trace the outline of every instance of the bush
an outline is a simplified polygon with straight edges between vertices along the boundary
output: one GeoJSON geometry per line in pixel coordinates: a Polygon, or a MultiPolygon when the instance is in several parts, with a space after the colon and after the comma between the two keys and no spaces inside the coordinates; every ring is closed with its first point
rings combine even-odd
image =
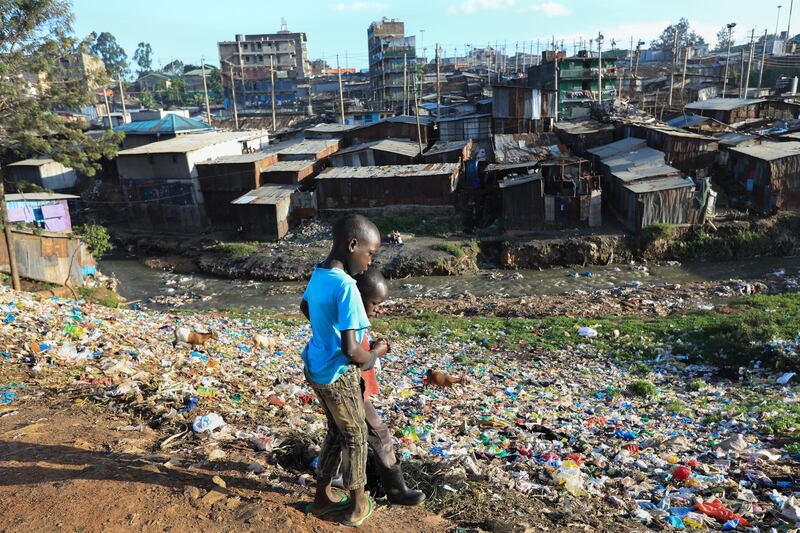
{"type": "Polygon", "coordinates": [[[73,233],[79,236],[84,243],[88,246],[95,260],[99,260],[104,253],[113,249],[113,246],[110,241],[110,236],[107,229],[101,225],[93,224],[87,224],[73,227],[73,233]]]}
{"type": "Polygon", "coordinates": [[[114,292],[108,289],[101,287],[97,287],[93,288],[89,287],[79,287],[77,291],[79,296],[83,299],[101,305],[111,308],[118,308],[120,303],[120,297],[114,292]]]}
{"type": "Polygon", "coordinates": [[[431,246],[432,249],[445,252],[450,254],[457,258],[462,258],[465,254],[464,250],[460,244],[453,242],[445,242],[441,243],[438,243],[431,246]]]}
{"type": "Polygon", "coordinates": [[[652,382],[645,380],[641,380],[630,383],[627,387],[628,393],[634,396],[645,397],[652,397],[657,395],[657,390],[655,386],[652,382]]]}
{"type": "Polygon", "coordinates": [[[233,259],[242,259],[250,256],[258,252],[257,247],[251,244],[245,243],[225,243],[217,246],[216,249],[233,259]]]}

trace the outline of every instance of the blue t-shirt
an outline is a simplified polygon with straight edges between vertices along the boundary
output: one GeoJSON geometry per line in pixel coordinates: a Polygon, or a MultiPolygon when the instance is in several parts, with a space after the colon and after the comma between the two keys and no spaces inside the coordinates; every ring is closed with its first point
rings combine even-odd
{"type": "Polygon", "coordinates": [[[350,367],[351,361],[341,350],[341,332],[345,330],[357,330],[356,339],[360,343],[364,330],[370,326],[355,280],[341,269],[315,267],[303,297],[308,304],[312,333],[312,337],[302,354],[303,361],[312,380],[321,384],[330,384],[337,380],[350,367]]]}

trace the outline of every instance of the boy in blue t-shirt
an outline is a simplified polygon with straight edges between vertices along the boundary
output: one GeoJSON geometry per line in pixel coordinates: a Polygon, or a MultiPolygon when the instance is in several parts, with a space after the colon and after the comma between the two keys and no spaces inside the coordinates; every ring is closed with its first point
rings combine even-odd
{"type": "Polygon", "coordinates": [[[333,245],[328,257],[315,268],[301,302],[301,310],[311,324],[312,337],[302,354],[306,379],[314,390],[326,415],[328,430],[320,455],[315,500],[307,507],[307,511],[319,517],[337,511],[346,511],[341,524],[357,527],[372,514],[375,502],[365,494],[367,453],[367,432],[363,399],[360,384],[360,369],[368,369],[388,351],[388,344],[383,338],[376,341],[371,350],[363,349],[361,342],[365,329],[370,326],[354,276],[366,272],[380,247],[380,233],[373,223],[361,215],[348,215],[336,222],[333,228],[333,245]],[[331,481],[341,462],[343,466],[344,487],[350,491],[349,497],[335,493],[331,486],[331,481]],[[340,461],[343,453],[348,457],[347,461],[340,461]]]}

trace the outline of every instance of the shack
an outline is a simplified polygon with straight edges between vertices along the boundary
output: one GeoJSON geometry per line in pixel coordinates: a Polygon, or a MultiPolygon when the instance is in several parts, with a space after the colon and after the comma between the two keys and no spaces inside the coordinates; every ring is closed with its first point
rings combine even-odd
{"type": "Polygon", "coordinates": [[[344,147],[367,142],[391,138],[402,139],[420,140],[424,147],[434,138],[433,120],[429,117],[419,116],[419,126],[416,117],[408,115],[393,116],[372,123],[368,123],[345,131],[341,136],[344,147]]]}
{"type": "MultiPolygon", "coordinates": [[[[64,232],[36,231],[32,229],[16,230],[12,232],[19,275],[24,278],[60,285],[68,284],[74,287],[81,286],[86,277],[96,274],[96,264],[87,246],[78,238],[64,232]]],[[[9,272],[10,268],[5,235],[0,231],[0,271],[9,272]]]]}
{"type": "Polygon", "coordinates": [[[14,184],[29,183],[56,192],[74,192],[77,184],[77,176],[75,170],[49,158],[33,158],[16,162],[8,165],[8,181],[14,184]]]}
{"type": "Polygon", "coordinates": [[[800,141],[777,142],[764,140],[760,144],[752,143],[743,143],[729,149],[727,170],[720,180],[730,198],[743,207],[757,210],[766,213],[783,208],[800,207],[800,141]]]}
{"type": "Polygon", "coordinates": [[[70,232],[72,227],[68,200],[79,200],[79,196],[55,193],[26,193],[24,194],[6,194],[5,199],[8,212],[8,221],[13,222],[20,222],[33,225],[52,232],[70,232]]]}
{"type": "Polygon", "coordinates": [[[508,230],[530,230],[542,227],[545,221],[544,202],[544,183],[543,176],[537,172],[525,175],[510,177],[498,182],[502,198],[502,213],[503,229],[508,230]]]}
{"type": "Polygon", "coordinates": [[[310,181],[310,177],[314,175],[321,167],[321,163],[313,160],[300,160],[296,161],[279,161],[263,170],[261,174],[261,184],[295,184],[310,181]]]}
{"type": "Polygon", "coordinates": [[[433,144],[428,150],[423,153],[423,161],[426,163],[433,163],[437,162],[444,163],[462,163],[471,158],[473,146],[473,141],[471,140],[449,142],[445,141],[439,141],[433,144]]]}
{"type": "Polygon", "coordinates": [[[351,124],[329,123],[322,123],[305,129],[304,132],[304,137],[307,139],[342,139],[346,133],[358,126],[351,124]]]}
{"type": "Polygon", "coordinates": [[[230,202],[232,209],[238,217],[243,234],[250,238],[278,240],[284,237],[289,229],[289,221],[291,200],[292,194],[297,191],[298,186],[290,184],[267,184],[248,192],[230,202]]]}
{"type": "Polygon", "coordinates": [[[334,154],[330,158],[331,165],[335,167],[347,167],[396,165],[404,165],[414,163],[419,155],[420,149],[419,144],[415,141],[395,139],[386,139],[357,145],[341,150],[334,154]]]}
{"type": "Polygon", "coordinates": [[[608,144],[614,140],[614,126],[610,124],[606,124],[593,120],[582,120],[580,121],[565,121],[559,122],[554,125],[554,130],[560,139],[574,154],[584,156],[589,149],[608,144]]]}
{"type": "Polygon", "coordinates": [[[717,158],[718,144],[715,138],[662,124],[645,124],[632,122],[621,124],[620,129],[623,137],[633,137],[645,139],[649,147],[664,152],[667,163],[688,174],[699,177],[705,177],[715,163],[717,158]]]}
{"type": "Polygon", "coordinates": [[[459,165],[452,163],[433,163],[429,164],[328,168],[316,177],[319,210],[357,209],[393,206],[453,206],[455,201],[455,193],[459,180],[459,165]]]}
{"type": "Polygon", "coordinates": [[[439,139],[443,141],[462,141],[470,139],[477,141],[489,140],[492,132],[491,125],[493,117],[490,114],[468,115],[450,118],[436,119],[439,130],[439,139]]]}
{"type": "Polygon", "coordinates": [[[539,132],[543,131],[545,124],[544,119],[550,119],[554,96],[554,91],[543,91],[536,88],[512,85],[492,85],[492,127],[494,132],[504,134],[539,132]]]}
{"type": "Polygon", "coordinates": [[[341,143],[340,139],[307,139],[287,147],[278,152],[278,161],[292,161],[309,160],[318,161],[326,158],[339,150],[341,143]]]}
{"type": "Polygon", "coordinates": [[[120,126],[115,129],[124,133],[122,148],[127,149],[159,141],[166,140],[182,135],[212,131],[213,127],[203,122],[173,113],[168,113],[158,118],[134,121],[120,126]]]}
{"type": "Polygon", "coordinates": [[[761,118],[761,110],[767,100],[761,99],[721,98],[711,98],[709,99],[690,103],[685,106],[685,110],[706,117],[712,118],[727,125],[733,125],[756,119],[761,118]]]}
{"type": "Polygon", "coordinates": [[[261,186],[261,174],[278,160],[277,154],[270,154],[263,152],[229,155],[210,160],[197,163],[198,180],[205,200],[206,212],[213,226],[220,228],[227,228],[236,227],[239,223],[239,217],[230,207],[231,202],[245,193],[261,186]]]}

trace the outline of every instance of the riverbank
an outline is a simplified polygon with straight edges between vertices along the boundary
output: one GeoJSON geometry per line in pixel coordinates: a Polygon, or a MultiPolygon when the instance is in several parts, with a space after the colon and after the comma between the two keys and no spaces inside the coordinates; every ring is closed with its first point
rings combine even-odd
{"type": "MultiPolygon", "coordinates": [[[[782,256],[800,253],[800,213],[786,212],[769,218],[718,223],[714,228],[678,228],[657,225],[649,227],[639,236],[633,237],[611,227],[601,231],[569,230],[522,234],[496,235],[491,234],[465,235],[441,221],[415,222],[404,219],[379,220],[381,228],[398,227],[407,235],[402,245],[385,244],[375,258],[384,275],[393,279],[408,277],[458,275],[476,272],[480,269],[543,269],[556,267],[625,264],[631,261],[708,261],[734,260],[763,256],[782,256]],[[410,233],[408,229],[424,233],[410,233]]],[[[314,222],[297,228],[283,240],[276,242],[240,242],[224,240],[222,235],[189,239],[140,237],[116,230],[117,248],[135,255],[148,267],[180,273],[203,273],[224,278],[263,281],[299,281],[308,279],[313,266],[325,256],[330,246],[329,223],[314,222]]]]}
{"type": "MultiPolygon", "coordinates": [[[[778,384],[784,368],[797,368],[800,300],[794,293],[732,297],[715,309],[677,308],[667,316],[522,317],[484,316],[466,317],[396,304],[390,317],[375,321],[374,330],[390,339],[393,349],[379,374],[383,393],[375,400],[392,429],[411,484],[428,493],[427,511],[395,509],[382,504],[366,531],[439,531],[453,527],[513,532],[540,527],[561,531],[665,529],[670,515],[698,523],[708,520],[694,504],[714,499],[760,528],[783,527],[792,522],[787,496],[797,489],[800,417],[797,376],[778,384]],[[429,367],[466,380],[454,389],[425,388],[421,380],[429,367]]],[[[35,525],[55,479],[64,495],[77,494],[91,480],[115,479],[117,505],[110,500],[112,486],[104,480],[98,496],[116,519],[140,528],[233,529],[260,526],[328,532],[330,525],[302,515],[298,502],[310,501],[311,465],[324,433],[324,422],[303,379],[299,351],[308,338],[309,328],[299,315],[251,309],[172,313],[120,310],[57,299],[33,301],[29,295],[4,290],[0,302],[8,323],[0,332],[2,386],[8,400],[0,409],[0,465],[8,474],[0,487],[4,500],[15,503],[0,511],[4,524],[35,525]],[[216,331],[220,339],[200,351],[171,344],[175,323],[216,331]],[[197,417],[217,413],[225,423],[211,432],[190,430],[197,417]],[[258,332],[274,339],[273,345],[256,349],[249,340],[258,332]],[[173,511],[155,516],[153,502],[163,502],[173,511]],[[111,454],[117,469],[101,458],[111,454]],[[69,432],[77,422],[81,435],[69,432]]],[[[63,524],[68,528],[76,513],[64,513],[63,524]]]]}

